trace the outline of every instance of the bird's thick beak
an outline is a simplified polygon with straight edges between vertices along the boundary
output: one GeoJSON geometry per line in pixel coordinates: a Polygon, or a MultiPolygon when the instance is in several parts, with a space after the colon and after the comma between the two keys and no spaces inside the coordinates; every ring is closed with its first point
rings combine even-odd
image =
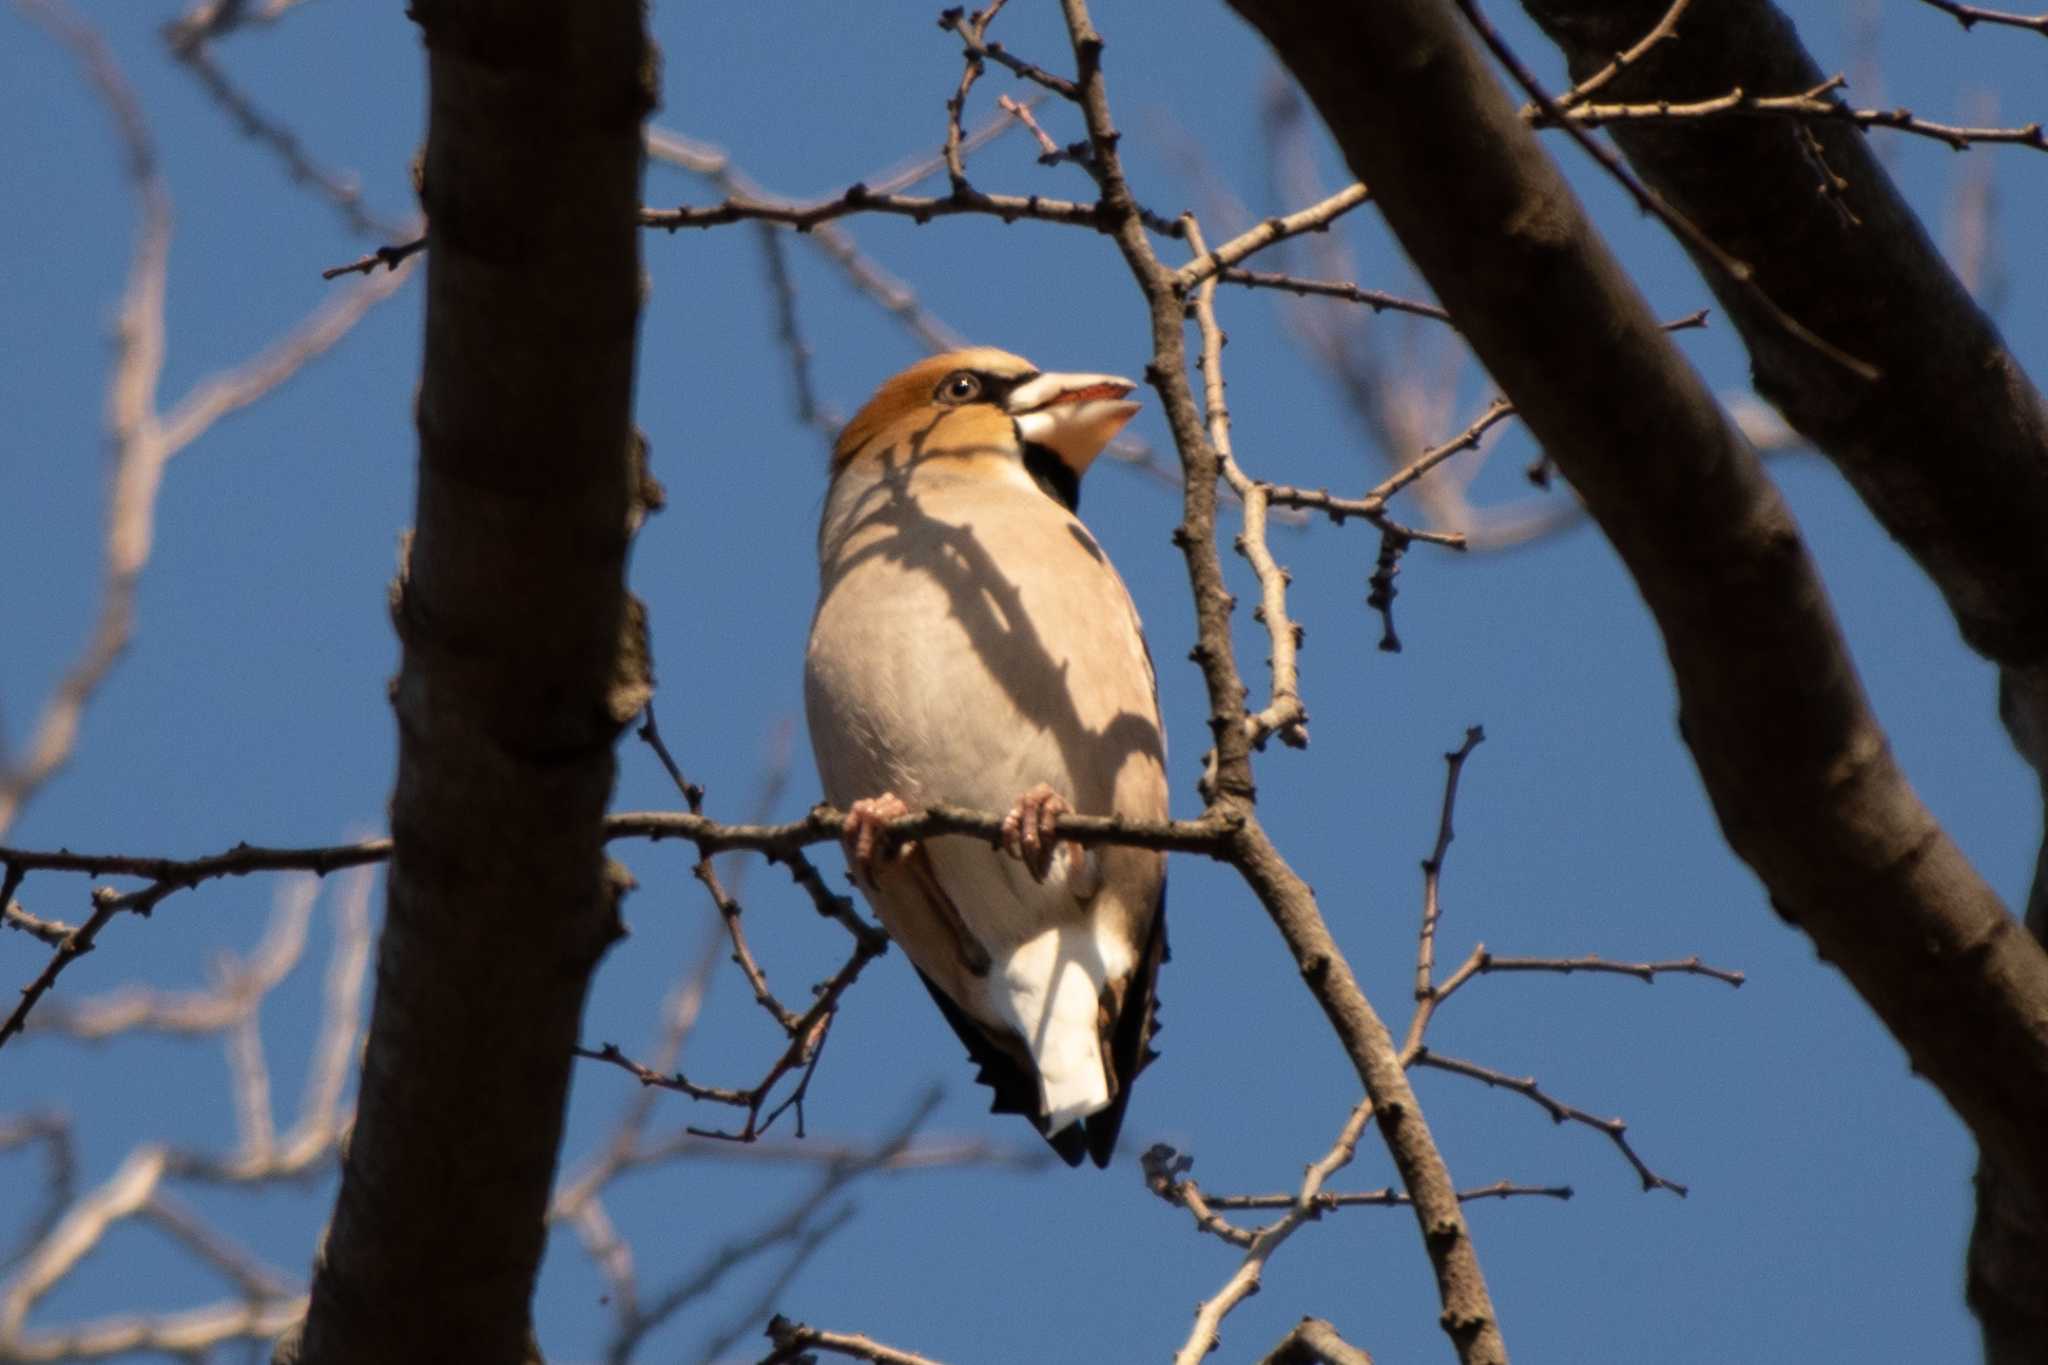
{"type": "Polygon", "coordinates": [[[1051,449],[1077,476],[1082,474],[1141,406],[1125,397],[1136,388],[1131,381],[1112,375],[1046,373],[1015,388],[1007,405],[1025,442],[1051,449]]]}

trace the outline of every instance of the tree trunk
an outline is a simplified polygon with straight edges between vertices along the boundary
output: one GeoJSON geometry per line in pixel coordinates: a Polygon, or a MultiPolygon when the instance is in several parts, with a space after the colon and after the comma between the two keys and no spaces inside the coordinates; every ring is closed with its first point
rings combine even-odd
{"type": "Polygon", "coordinates": [[[431,232],[416,527],[392,597],[404,657],[393,694],[400,740],[387,911],[356,1120],[301,1339],[279,1349],[306,1362],[512,1362],[537,1358],[529,1318],[582,1004],[595,963],[617,932],[618,884],[607,878],[601,824],[613,780],[615,737],[648,693],[623,577],[638,488],[630,416],[638,307],[641,126],[654,101],[654,62],[638,0],[499,6],[473,0],[413,0],[430,54],[430,123],[422,186],[431,232]]]}

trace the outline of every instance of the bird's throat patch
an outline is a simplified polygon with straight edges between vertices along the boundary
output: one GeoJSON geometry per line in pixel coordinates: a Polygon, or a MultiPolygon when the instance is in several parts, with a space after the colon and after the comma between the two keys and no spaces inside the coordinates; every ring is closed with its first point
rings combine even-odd
{"type": "Polygon", "coordinates": [[[1026,442],[1023,448],[1023,465],[1041,491],[1071,512],[1077,512],[1080,493],[1080,476],[1056,452],[1045,446],[1026,442]]]}

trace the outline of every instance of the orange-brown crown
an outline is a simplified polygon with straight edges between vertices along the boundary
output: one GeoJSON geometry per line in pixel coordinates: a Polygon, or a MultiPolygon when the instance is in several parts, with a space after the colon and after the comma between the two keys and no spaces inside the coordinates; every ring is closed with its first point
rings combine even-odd
{"type": "MultiPolygon", "coordinates": [[[[894,442],[877,441],[880,436],[900,434],[898,428],[913,429],[919,420],[933,421],[948,413],[938,396],[939,385],[957,371],[1017,380],[1037,373],[1035,367],[1022,358],[995,348],[975,347],[940,354],[921,360],[885,381],[841,432],[832,455],[834,472],[867,449],[879,450],[894,442]]],[[[1004,424],[976,434],[995,437],[1008,429],[1008,419],[995,404],[989,404],[988,420],[1004,424]]]]}

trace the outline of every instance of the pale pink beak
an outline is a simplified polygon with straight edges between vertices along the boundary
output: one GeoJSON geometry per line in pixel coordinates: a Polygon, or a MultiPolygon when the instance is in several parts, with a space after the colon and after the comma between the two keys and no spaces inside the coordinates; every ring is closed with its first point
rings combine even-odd
{"type": "Polygon", "coordinates": [[[1131,381],[1112,375],[1047,373],[1017,387],[1010,394],[1008,408],[1025,440],[1052,450],[1077,475],[1082,474],[1141,406],[1125,397],[1136,388],[1131,381]]]}

